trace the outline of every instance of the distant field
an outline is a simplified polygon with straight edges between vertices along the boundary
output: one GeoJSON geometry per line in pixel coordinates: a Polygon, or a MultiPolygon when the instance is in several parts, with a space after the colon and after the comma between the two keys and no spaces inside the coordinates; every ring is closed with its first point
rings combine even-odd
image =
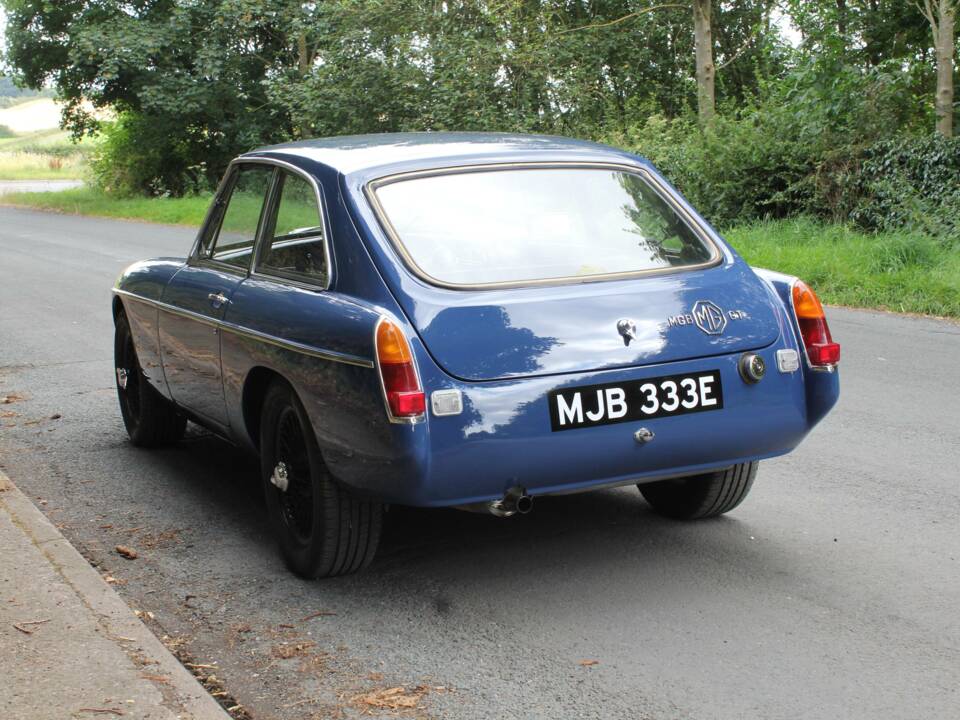
{"type": "Polygon", "coordinates": [[[0,180],[31,180],[82,179],[85,173],[87,155],[94,142],[87,139],[78,144],[73,143],[69,133],[58,128],[59,109],[51,99],[32,99],[0,111],[0,124],[17,133],[14,137],[0,137],[0,180]],[[25,131],[16,129],[23,127],[24,118],[36,120],[36,125],[25,131]]]}
{"type": "Polygon", "coordinates": [[[0,110],[0,125],[4,125],[17,134],[30,133],[42,130],[55,129],[59,128],[61,113],[60,106],[51,98],[40,98],[24,101],[0,110]]]}

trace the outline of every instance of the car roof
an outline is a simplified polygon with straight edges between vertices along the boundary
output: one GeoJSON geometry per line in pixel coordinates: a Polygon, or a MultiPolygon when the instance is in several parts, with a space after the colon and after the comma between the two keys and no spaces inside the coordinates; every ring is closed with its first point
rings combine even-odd
{"type": "Polygon", "coordinates": [[[370,177],[389,171],[410,170],[446,165],[450,166],[507,161],[550,161],[637,162],[637,157],[621,150],[597,143],[556,136],[524,134],[450,132],[412,132],[330,137],[304,140],[259,148],[241,157],[299,158],[324,165],[345,175],[357,173],[370,177]]]}

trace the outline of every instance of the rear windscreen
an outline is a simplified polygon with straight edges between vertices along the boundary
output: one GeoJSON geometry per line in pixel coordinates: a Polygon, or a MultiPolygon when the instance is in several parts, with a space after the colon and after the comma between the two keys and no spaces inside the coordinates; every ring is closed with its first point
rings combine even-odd
{"type": "Polygon", "coordinates": [[[704,265],[717,258],[716,249],[698,235],[641,175],[624,170],[592,167],[576,168],[559,167],[446,173],[386,182],[375,189],[376,198],[401,250],[415,270],[431,279],[445,284],[475,285],[576,279],[704,265]]]}

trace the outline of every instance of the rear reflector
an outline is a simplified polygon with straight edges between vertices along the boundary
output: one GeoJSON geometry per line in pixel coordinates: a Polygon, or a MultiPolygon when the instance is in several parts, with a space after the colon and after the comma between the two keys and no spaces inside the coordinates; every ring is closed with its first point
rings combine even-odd
{"type": "Polygon", "coordinates": [[[794,283],[792,291],[793,303],[802,339],[809,363],[816,367],[832,367],[840,361],[840,345],[833,341],[821,303],[814,292],[803,282],[798,280],[794,283]]]}
{"type": "Polygon", "coordinates": [[[388,409],[391,419],[408,420],[423,417],[426,405],[424,393],[420,385],[410,349],[406,339],[399,327],[391,321],[385,318],[377,324],[375,343],[379,370],[388,409]]]}

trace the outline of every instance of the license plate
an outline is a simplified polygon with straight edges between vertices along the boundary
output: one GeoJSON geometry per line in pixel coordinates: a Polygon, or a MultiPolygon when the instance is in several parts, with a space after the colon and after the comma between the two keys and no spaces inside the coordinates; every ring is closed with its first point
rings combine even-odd
{"type": "Polygon", "coordinates": [[[724,406],[720,371],[712,370],[703,372],[656,377],[633,381],[576,387],[552,391],[548,394],[552,431],[558,431],[656,418],[660,417],[719,410],[724,406]]]}

